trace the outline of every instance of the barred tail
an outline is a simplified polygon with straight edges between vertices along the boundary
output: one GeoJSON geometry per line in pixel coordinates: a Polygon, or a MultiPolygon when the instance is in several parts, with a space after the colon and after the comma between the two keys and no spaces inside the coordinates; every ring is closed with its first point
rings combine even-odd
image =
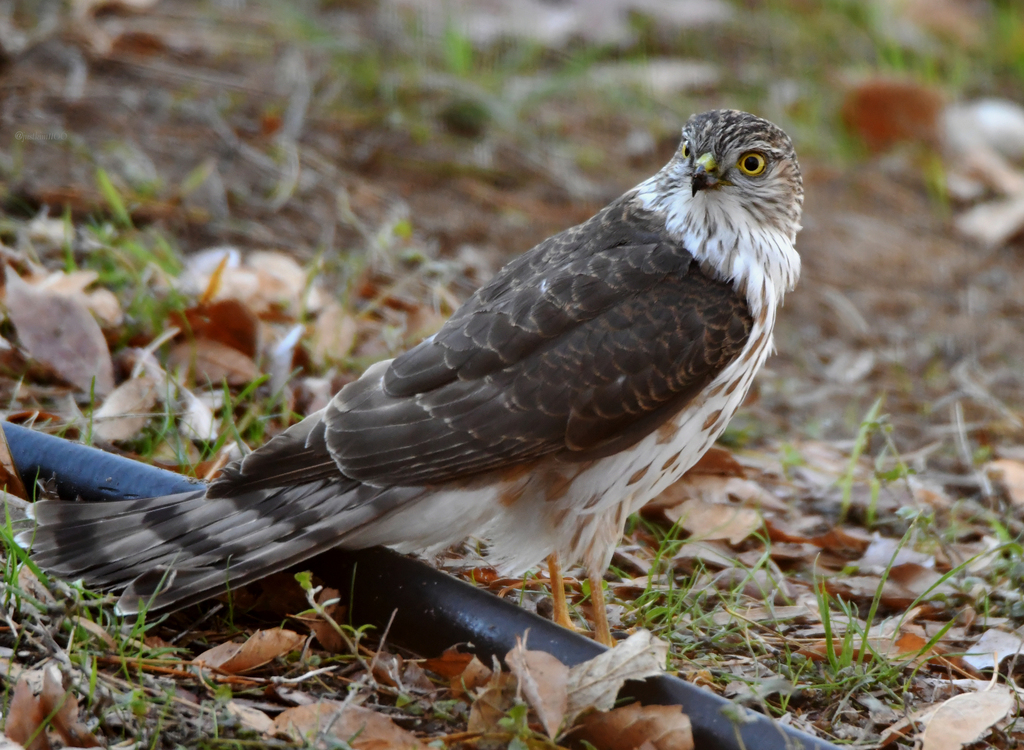
{"type": "Polygon", "coordinates": [[[123,614],[183,607],[281,570],[352,538],[355,532],[403,502],[406,492],[381,490],[341,478],[291,486],[255,490],[230,497],[208,497],[205,490],[149,499],[100,503],[40,501],[29,510],[37,525],[16,538],[41,567],[63,578],[82,579],[89,586],[105,589],[124,589],[116,608],[123,614]]]}

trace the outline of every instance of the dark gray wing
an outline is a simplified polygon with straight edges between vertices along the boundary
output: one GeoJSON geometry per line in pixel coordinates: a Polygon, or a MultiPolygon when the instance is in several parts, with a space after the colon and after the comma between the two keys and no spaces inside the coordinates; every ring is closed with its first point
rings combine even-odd
{"type": "Polygon", "coordinates": [[[650,215],[621,199],[585,223],[548,240],[511,263],[454,314],[437,335],[343,389],[324,413],[327,447],[345,476],[376,485],[430,484],[459,478],[555,453],[574,459],[587,459],[616,452],[637,442],[684,406],[741,352],[753,324],[745,300],[730,284],[707,277],[690,254],[669,238],[650,215]]]}

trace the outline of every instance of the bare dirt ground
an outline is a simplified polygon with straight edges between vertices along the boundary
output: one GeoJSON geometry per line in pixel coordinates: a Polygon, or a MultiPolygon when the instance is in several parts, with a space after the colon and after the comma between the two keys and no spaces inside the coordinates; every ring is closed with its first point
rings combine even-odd
{"type": "MultiPolygon", "coordinates": [[[[973,691],[994,674],[1018,702],[1013,666],[1001,671],[961,656],[991,632],[1018,641],[1024,496],[1024,253],[1019,240],[987,249],[956,233],[953,220],[962,207],[935,185],[935,167],[953,169],[925,136],[872,155],[843,129],[839,109],[850,71],[892,53],[853,11],[805,8],[803,3],[683,3],[692,15],[670,22],[642,4],[560,46],[521,38],[485,44],[429,3],[195,4],[165,0],[157,3],[78,3],[3,10],[0,64],[0,239],[7,270],[51,291],[82,270],[95,272],[72,292],[109,288],[118,315],[103,316],[88,298],[113,358],[111,388],[136,379],[147,356],[182,377],[179,398],[109,408],[110,422],[145,412],[135,429],[93,435],[91,409],[105,402],[32,347],[8,292],[0,384],[8,418],[204,476],[238,439],[253,448],[370,364],[420,339],[505,261],[596,210],[664,164],[690,112],[735,105],[770,116],[793,133],[806,177],[802,279],[780,314],[774,355],[724,441],[736,454],[632,525],[608,580],[623,631],[645,626],[670,642],[669,666],[693,681],[823,736],[869,746],[920,741],[929,718],[906,722],[916,712],[973,691]],[[218,246],[289,256],[300,271],[271,290],[257,263],[218,266],[218,246]],[[717,67],[678,70],[670,93],[632,79],[632,67],[672,57],[717,67]],[[234,324],[207,305],[238,291],[247,344],[212,330],[234,324]],[[196,338],[159,339],[183,315],[196,338]],[[747,28],[752,19],[777,36],[763,45],[747,28]],[[718,508],[699,524],[691,501],[718,508]],[[821,35],[820,63],[805,41],[821,35]],[[803,610],[777,621],[775,607],[803,610]],[[720,509],[758,511],[738,520],[720,509]],[[280,349],[297,325],[303,335],[280,349]]],[[[287,743],[287,726],[261,723],[310,702],[297,695],[344,696],[349,687],[422,740],[453,746],[545,746],[536,714],[514,726],[514,700],[502,704],[491,724],[480,716],[481,693],[501,687],[482,679],[468,692],[448,685],[469,663],[426,665],[389,682],[327,634],[296,656],[284,646],[266,673],[247,682],[228,669],[197,683],[188,665],[211,644],[243,638],[264,618],[227,626],[194,607],[142,635],[103,614],[92,644],[54,650],[41,634],[71,629],[54,606],[8,612],[9,623],[32,622],[41,646],[8,645],[9,696],[20,673],[55,663],[84,703],[82,722],[112,743],[287,743]],[[268,682],[268,675],[294,677],[338,658],[346,669],[306,683],[268,682]],[[103,664],[105,699],[95,699],[83,664],[103,664]],[[113,657],[137,646],[130,670],[113,657]]],[[[950,2],[965,28],[1000,34],[1003,4],[950,2]]],[[[1006,710],[964,740],[1013,747],[1016,710],[1006,710]]],[[[1008,69],[994,63],[952,94],[1006,92],[1008,69]]],[[[546,611],[545,579],[538,573],[529,584],[490,579],[493,590],[526,587],[525,607],[546,611]]],[[[446,563],[486,581],[486,564],[467,546],[446,563]]],[[[292,614],[308,606],[302,591],[273,611],[292,614]]],[[[909,68],[881,72],[927,79],[909,68]]],[[[960,40],[967,60],[980,43],[960,40]]],[[[537,3],[538,21],[557,4],[537,3]]]]}

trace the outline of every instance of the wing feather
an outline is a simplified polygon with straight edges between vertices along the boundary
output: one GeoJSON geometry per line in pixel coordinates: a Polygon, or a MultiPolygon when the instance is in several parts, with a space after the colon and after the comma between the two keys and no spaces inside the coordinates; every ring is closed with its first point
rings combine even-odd
{"type": "Polygon", "coordinates": [[[457,312],[437,334],[384,367],[377,367],[340,392],[324,412],[325,445],[346,477],[383,485],[417,485],[448,481],[551,454],[579,461],[612,453],[632,445],[684,406],[743,350],[753,323],[744,298],[729,283],[708,277],[690,254],[658,227],[664,223],[623,198],[582,225],[550,239],[508,265],[457,312]]]}

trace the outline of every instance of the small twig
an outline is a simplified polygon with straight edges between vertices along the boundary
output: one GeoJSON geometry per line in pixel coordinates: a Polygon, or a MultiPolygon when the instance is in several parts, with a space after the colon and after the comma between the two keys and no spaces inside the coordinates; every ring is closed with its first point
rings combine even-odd
{"type": "Polygon", "coordinates": [[[987,499],[991,499],[993,495],[993,489],[990,481],[986,475],[975,467],[974,458],[968,440],[967,432],[964,425],[964,418],[962,402],[958,400],[954,405],[953,412],[953,419],[956,429],[957,446],[962,460],[965,465],[977,478],[983,496],[987,499]]]}
{"type": "Polygon", "coordinates": [[[369,666],[369,670],[372,675],[373,670],[377,663],[379,655],[384,648],[386,640],[393,622],[397,613],[397,608],[393,610],[388,622],[388,623],[380,640],[377,649],[374,654],[369,666]]]}
{"type": "Polygon", "coordinates": [[[337,669],[340,665],[333,665],[308,672],[298,677],[291,678],[281,677],[274,677],[270,678],[270,682],[275,685],[292,684],[298,684],[321,674],[332,672],[337,669]]]}

